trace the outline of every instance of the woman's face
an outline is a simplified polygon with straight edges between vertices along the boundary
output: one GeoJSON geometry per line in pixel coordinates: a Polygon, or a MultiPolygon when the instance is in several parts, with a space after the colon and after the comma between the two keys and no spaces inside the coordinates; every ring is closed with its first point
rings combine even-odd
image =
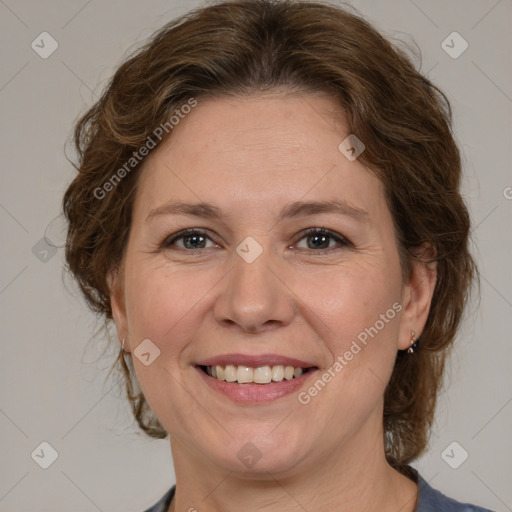
{"type": "Polygon", "coordinates": [[[172,136],[149,156],[140,177],[123,269],[112,290],[114,314],[120,337],[127,337],[126,347],[132,354],[135,370],[149,405],[182,450],[205,466],[211,464],[242,475],[290,474],[315,464],[324,464],[329,456],[359,457],[360,451],[382,441],[383,393],[391,374],[397,351],[409,347],[411,330],[421,333],[428,310],[430,292],[423,293],[422,276],[403,282],[392,219],[381,182],[356,159],[350,161],[340,144],[349,135],[341,109],[326,95],[275,95],[203,100],[174,128],[172,136]],[[273,380],[269,383],[226,382],[205,374],[203,366],[227,366],[225,378],[273,380]],[[313,368],[295,380],[287,378],[286,366],[313,368]],[[177,236],[185,228],[194,232],[177,236]]]}

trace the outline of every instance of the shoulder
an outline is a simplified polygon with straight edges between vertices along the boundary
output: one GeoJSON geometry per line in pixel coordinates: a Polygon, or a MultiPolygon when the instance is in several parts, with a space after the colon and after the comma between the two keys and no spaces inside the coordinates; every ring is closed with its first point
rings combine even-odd
{"type": "Polygon", "coordinates": [[[471,504],[459,502],[446,496],[439,491],[431,487],[422,477],[418,475],[417,480],[419,490],[418,493],[418,503],[415,512],[493,512],[488,509],[479,507],[471,504]]]}
{"type": "MultiPolygon", "coordinates": [[[[462,503],[446,496],[439,491],[433,488],[419,475],[417,475],[418,490],[418,503],[415,512],[493,512],[488,509],[466,503],[462,503]]],[[[166,512],[174,495],[175,489],[174,485],[158,502],[143,512],[166,512]]]]}
{"type": "Polygon", "coordinates": [[[175,490],[175,486],[172,486],[160,500],[151,507],[145,510],[144,512],[167,512],[168,509],[174,495],[175,490]]]}

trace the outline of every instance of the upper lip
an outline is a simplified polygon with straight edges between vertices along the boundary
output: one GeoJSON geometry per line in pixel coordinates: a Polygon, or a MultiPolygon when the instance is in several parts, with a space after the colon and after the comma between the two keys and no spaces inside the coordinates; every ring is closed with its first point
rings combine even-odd
{"type": "Polygon", "coordinates": [[[209,358],[197,363],[198,366],[212,366],[239,365],[251,367],[274,366],[280,365],[287,366],[291,366],[303,368],[308,368],[316,366],[309,362],[276,354],[249,355],[243,354],[224,354],[209,358]]]}

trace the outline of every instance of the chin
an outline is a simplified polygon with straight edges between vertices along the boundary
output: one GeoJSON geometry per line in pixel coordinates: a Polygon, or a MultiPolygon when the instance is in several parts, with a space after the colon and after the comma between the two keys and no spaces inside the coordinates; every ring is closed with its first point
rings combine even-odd
{"type": "Polygon", "coordinates": [[[265,434],[260,427],[259,433],[249,430],[242,435],[239,434],[230,439],[228,446],[221,448],[221,443],[215,443],[219,449],[214,453],[210,453],[210,458],[213,462],[218,461],[218,465],[244,479],[253,479],[269,480],[278,475],[285,477],[297,471],[298,464],[303,461],[309,451],[305,443],[305,436],[297,431],[294,436],[290,431],[281,430],[280,435],[274,431],[270,436],[265,432],[272,432],[272,429],[264,429],[265,434]]]}

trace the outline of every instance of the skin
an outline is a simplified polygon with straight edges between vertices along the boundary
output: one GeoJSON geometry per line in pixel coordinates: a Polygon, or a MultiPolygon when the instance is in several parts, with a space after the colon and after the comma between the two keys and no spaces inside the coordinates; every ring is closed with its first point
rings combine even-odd
{"type": "Polygon", "coordinates": [[[174,129],[171,136],[148,157],[139,180],[128,244],[119,273],[113,270],[109,276],[114,317],[120,340],[126,337],[125,351],[132,351],[147,337],[160,349],[160,356],[147,367],[133,356],[136,374],[149,405],[169,433],[178,489],[169,510],[232,511],[414,511],[418,486],[386,464],[383,440],[383,396],[398,351],[409,348],[413,329],[419,337],[426,321],[435,284],[435,268],[415,264],[410,278],[403,279],[391,214],[387,206],[381,181],[357,160],[349,161],[337,148],[349,132],[342,109],[325,94],[288,94],[277,92],[233,98],[200,98],[197,105],[174,129]],[[272,402],[253,405],[235,403],[205,385],[193,365],[206,358],[225,353],[265,354],[275,353],[308,361],[325,371],[350,348],[357,335],[376,322],[397,301],[403,309],[305,406],[298,402],[296,392],[272,402]],[[367,212],[366,221],[337,213],[319,213],[277,221],[281,208],[290,202],[341,199],[367,212]],[[222,220],[177,214],[154,215],[146,221],[149,212],[170,201],[213,203],[222,209],[222,220]],[[253,263],[247,263],[235,250],[248,235],[256,239],[264,251],[253,263]],[[250,469],[242,464],[236,454],[248,441],[255,445],[262,457],[250,469]],[[186,227],[206,231],[207,239],[180,238],[166,248],[162,241],[186,227]],[[332,237],[323,242],[303,231],[323,227],[349,240],[351,245],[341,245],[332,237]]]}

